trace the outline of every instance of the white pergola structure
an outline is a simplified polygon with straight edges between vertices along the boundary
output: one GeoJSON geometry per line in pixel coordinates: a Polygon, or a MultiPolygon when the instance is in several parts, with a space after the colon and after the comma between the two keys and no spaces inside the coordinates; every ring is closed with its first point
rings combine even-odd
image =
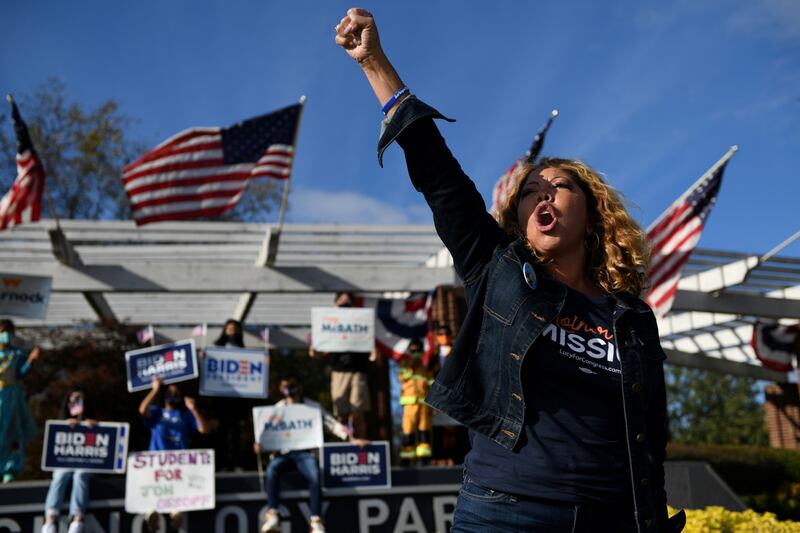
{"type": "MultiPolygon", "coordinates": [[[[0,232],[0,272],[52,276],[53,284],[47,316],[44,320],[17,319],[21,328],[78,327],[99,322],[155,326],[162,339],[188,338],[193,327],[200,324],[221,325],[228,317],[271,327],[271,345],[295,349],[306,346],[311,307],[332,305],[333,293],[340,290],[377,294],[428,291],[439,285],[458,283],[450,259],[431,225],[283,225],[210,222],[174,222],[137,227],[130,221],[62,221],[60,232],[53,221],[46,220],[0,232]]],[[[800,320],[800,258],[773,257],[761,262],[756,255],[697,249],[686,266],[672,312],[659,322],[662,343],[671,363],[774,381],[787,381],[789,376],[762,368],[749,344],[754,322],[760,319],[791,321],[800,320]]],[[[247,344],[259,344],[255,336],[247,344]]]]}

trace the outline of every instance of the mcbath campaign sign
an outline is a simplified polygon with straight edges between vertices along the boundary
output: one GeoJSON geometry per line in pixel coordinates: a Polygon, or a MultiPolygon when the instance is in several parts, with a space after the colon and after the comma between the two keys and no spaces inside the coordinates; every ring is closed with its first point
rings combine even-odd
{"type": "Polygon", "coordinates": [[[161,345],[129,351],[125,353],[129,392],[134,392],[151,388],[152,377],[159,377],[167,384],[193,379],[198,376],[195,346],[193,339],[174,343],[161,345]]]}
{"type": "Polygon", "coordinates": [[[47,277],[0,273],[0,316],[13,316],[40,319],[45,319],[47,311],[52,284],[52,277],[47,277]]]}
{"type": "Polygon", "coordinates": [[[298,450],[321,447],[323,443],[322,418],[320,408],[301,404],[293,404],[291,405],[253,407],[254,434],[258,436],[263,451],[298,450]]]}
{"type": "Polygon", "coordinates": [[[200,394],[206,396],[240,397],[253,398],[268,398],[269,357],[263,350],[232,348],[210,347],[205,350],[205,357],[201,359],[200,376],[200,394]]]}
{"type": "Polygon", "coordinates": [[[326,352],[372,352],[375,347],[375,314],[373,308],[355,308],[315,307],[311,309],[312,315],[312,345],[317,351],[326,352]]]}
{"type": "Polygon", "coordinates": [[[129,423],[100,422],[91,428],[82,423],[72,427],[64,420],[46,420],[41,467],[45,472],[61,468],[91,470],[95,472],[116,473],[124,473],[128,445],[129,423]]]}
{"type": "Polygon", "coordinates": [[[360,487],[365,488],[391,488],[391,470],[388,441],[379,441],[368,444],[362,448],[357,445],[346,443],[329,443],[324,446],[321,457],[323,481],[323,487],[327,489],[360,487]]]}
{"type": "Polygon", "coordinates": [[[147,513],[151,511],[166,513],[210,509],[215,508],[215,492],[214,449],[193,449],[144,452],[134,452],[128,458],[128,469],[126,477],[125,504],[125,511],[129,513],[147,513]]]}

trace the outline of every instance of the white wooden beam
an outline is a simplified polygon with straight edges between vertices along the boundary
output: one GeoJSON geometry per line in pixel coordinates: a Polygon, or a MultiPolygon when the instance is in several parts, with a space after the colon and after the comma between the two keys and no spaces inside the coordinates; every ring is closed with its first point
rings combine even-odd
{"type": "Polygon", "coordinates": [[[264,268],[248,265],[237,265],[193,263],[129,263],[125,265],[86,265],[68,266],[62,264],[3,261],[0,265],[5,273],[53,276],[53,292],[96,292],[100,293],[161,292],[211,293],[228,292],[333,292],[344,290],[363,292],[406,291],[413,292],[430,290],[438,285],[452,283],[454,277],[453,268],[404,267],[351,265],[287,266],[264,268]]]}

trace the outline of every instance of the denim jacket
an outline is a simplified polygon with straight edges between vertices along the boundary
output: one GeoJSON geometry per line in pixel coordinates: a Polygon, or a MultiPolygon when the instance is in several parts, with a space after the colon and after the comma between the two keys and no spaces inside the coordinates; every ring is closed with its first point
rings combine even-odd
{"type": "MultiPolygon", "coordinates": [[[[456,272],[464,282],[468,311],[452,350],[426,398],[428,404],[508,449],[513,449],[522,431],[526,405],[521,380],[522,366],[535,341],[561,310],[566,297],[566,288],[543,269],[536,267],[537,286],[532,290],[522,276],[522,264],[535,262],[523,242],[508,235],[487,212],[482,197],[451,154],[432,119],[448,119],[413,96],[401,102],[391,120],[384,121],[378,148],[379,163],[386,147],[396,139],[403,149],[412,183],[423,194],[431,209],[438,234],[452,255],[456,272]]],[[[614,294],[615,304],[613,324],[621,367],[621,391],[634,510],[640,532],[681,530],[667,524],[666,498],[663,467],[667,435],[666,401],[663,368],[664,353],[660,345],[655,318],[649,307],[640,299],[627,294],[614,294]]]]}

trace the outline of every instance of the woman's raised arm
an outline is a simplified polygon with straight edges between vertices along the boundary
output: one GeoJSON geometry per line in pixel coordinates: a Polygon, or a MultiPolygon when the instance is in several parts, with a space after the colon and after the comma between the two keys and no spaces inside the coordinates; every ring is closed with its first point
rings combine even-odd
{"type": "MultiPolygon", "coordinates": [[[[357,61],[364,72],[378,100],[382,106],[388,103],[397,92],[405,86],[382,49],[374,17],[367,11],[360,8],[351,8],[335,28],[336,33],[335,42],[343,48],[351,58],[357,61]]],[[[397,97],[391,108],[386,111],[388,116],[392,114],[397,104],[407,95],[403,94],[397,97]]]]}

